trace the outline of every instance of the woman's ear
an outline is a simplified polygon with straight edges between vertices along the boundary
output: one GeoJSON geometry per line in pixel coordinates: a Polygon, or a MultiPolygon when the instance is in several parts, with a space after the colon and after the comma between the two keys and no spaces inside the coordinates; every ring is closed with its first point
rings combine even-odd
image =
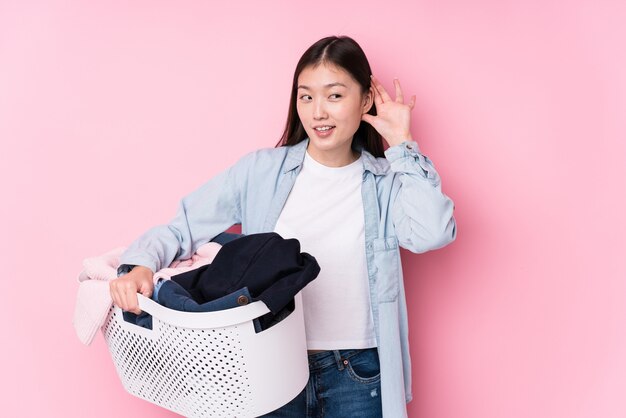
{"type": "Polygon", "coordinates": [[[363,103],[362,114],[369,112],[373,104],[373,99],[374,95],[373,91],[373,87],[370,87],[367,92],[363,97],[363,103]]]}

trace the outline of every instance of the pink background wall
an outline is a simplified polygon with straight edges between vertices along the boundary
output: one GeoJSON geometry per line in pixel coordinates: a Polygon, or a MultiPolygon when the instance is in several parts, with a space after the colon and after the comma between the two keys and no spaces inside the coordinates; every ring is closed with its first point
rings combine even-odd
{"type": "Polygon", "coordinates": [[[415,400],[409,404],[410,417],[449,418],[609,418],[626,416],[626,305],[625,254],[626,57],[624,51],[626,8],[622,1],[500,1],[336,2],[218,2],[108,1],[0,1],[0,168],[3,276],[0,281],[2,400],[0,415],[31,417],[167,417],[175,415],[124,393],[100,334],[89,348],[79,344],[71,324],[81,260],[129,243],[149,227],[170,220],[181,197],[250,150],[275,144],[285,121],[290,82],[297,59],[310,44],[331,33],[354,36],[368,55],[375,73],[390,90],[392,77],[399,77],[407,96],[417,94],[412,133],[443,176],[443,189],[455,202],[459,239],[446,249],[421,255],[403,252],[410,320],[415,400]]]}

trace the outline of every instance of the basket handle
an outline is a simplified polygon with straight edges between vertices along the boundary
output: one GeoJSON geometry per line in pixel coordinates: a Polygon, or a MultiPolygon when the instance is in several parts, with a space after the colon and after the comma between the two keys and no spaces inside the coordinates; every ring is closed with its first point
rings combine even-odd
{"type": "Polygon", "coordinates": [[[207,312],[189,312],[174,310],[166,307],[139,293],[137,295],[140,309],[148,313],[163,322],[176,326],[191,328],[213,328],[230,326],[250,321],[269,312],[269,308],[261,301],[256,301],[246,305],[217,311],[207,312]]]}

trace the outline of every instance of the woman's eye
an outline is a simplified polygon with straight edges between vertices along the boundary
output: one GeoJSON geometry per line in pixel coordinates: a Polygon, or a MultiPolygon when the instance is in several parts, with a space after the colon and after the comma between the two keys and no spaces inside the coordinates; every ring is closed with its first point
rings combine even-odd
{"type": "Polygon", "coordinates": [[[310,98],[310,96],[308,95],[307,95],[300,96],[300,99],[305,100],[309,100],[310,98]]]}
{"type": "Polygon", "coordinates": [[[334,98],[339,98],[342,96],[339,94],[333,94],[329,97],[333,98],[334,95],[336,97],[334,98]]]}

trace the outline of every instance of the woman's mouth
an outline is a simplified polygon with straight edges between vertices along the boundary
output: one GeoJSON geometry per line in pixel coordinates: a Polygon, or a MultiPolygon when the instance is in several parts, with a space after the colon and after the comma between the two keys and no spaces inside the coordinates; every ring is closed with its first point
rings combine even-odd
{"type": "Polygon", "coordinates": [[[324,138],[330,136],[334,130],[335,126],[328,125],[326,126],[321,126],[313,128],[316,133],[318,137],[324,138]]]}

